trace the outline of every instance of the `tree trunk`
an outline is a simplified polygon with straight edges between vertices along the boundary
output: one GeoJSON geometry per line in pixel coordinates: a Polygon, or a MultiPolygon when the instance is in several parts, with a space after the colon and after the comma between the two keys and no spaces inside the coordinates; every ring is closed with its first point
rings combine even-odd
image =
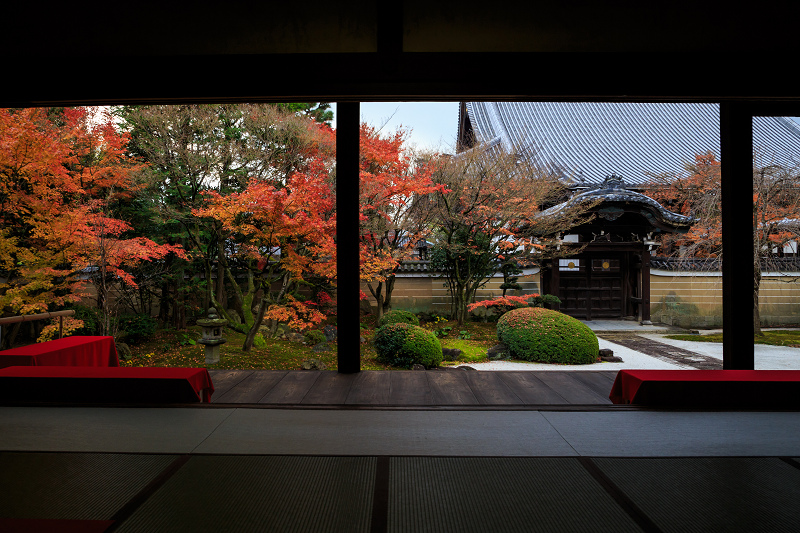
{"type": "Polygon", "coordinates": [[[375,315],[376,321],[380,320],[384,313],[384,298],[383,294],[384,282],[379,282],[374,288],[372,283],[367,282],[367,286],[370,292],[376,301],[375,315]]]}
{"type": "Polygon", "coordinates": [[[204,315],[211,306],[212,308],[212,303],[211,293],[213,285],[212,273],[211,266],[211,261],[204,259],[203,262],[204,274],[206,281],[206,288],[203,294],[203,299],[202,306],[204,315]]]}
{"type": "Polygon", "coordinates": [[[255,336],[256,336],[263,321],[263,318],[268,306],[268,299],[264,293],[260,300],[258,311],[254,319],[254,321],[250,329],[247,333],[242,349],[245,351],[250,351],[253,345],[255,336]]]}
{"type": "MultiPolygon", "coordinates": [[[[273,301],[269,296],[269,282],[262,279],[261,282],[262,290],[257,312],[253,318],[252,325],[247,333],[245,341],[243,345],[243,351],[249,351],[252,347],[255,337],[258,333],[264,319],[265,314],[270,302],[273,301]]],[[[284,273],[281,288],[277,297],[274,301],[280,302],[285,296],[291,284],[291,279],[288,273],[284,273]]],[[[271,336],[277,328],[277,322],[270,329],[271,336]]]]}
{"type": "Polygon", "coordinates": [[[763,336],[764,334],[761,330],[761,326],[759,306],[759,296],[761,277],[761,270],[758,266],[754,271],[753,301],[753,333],[757,336],[763,336]]]}
{"type": "MultiPolygon", "coordinates": [[[[288,273],[284,273],[282,278],[281,287],[278,297],[275,301],[281,301],[286,294],[288,293],[291,286],[291,279],[288,273]]],[[[269,334],[271,338],[276,334],[279,322],[273,319],[270,324],[269,334]]]]}
{"type": "Polygon", "coordinates": [[[385,313],[391,311],[391,300],[392,294],[394,287],[396,278],[394,275],[390,275],[385,282],[386,286],[385,296],[383,304],[383,312],[385,313]]]}
{"type": "Polygon", "coordinates": [[[466,319],[466,310],[467,288],[459,284],[454,295],[455,316],[458,326],[463,326],[466,319]]]}
{"type": "MultiPolygon", "coordinates": [[[[163,324],[167,324],[169,317],[170,284],[167,278],[164,276],[161,286],[161,292],[159,298],[159,306],[158,319],[163,324]]],[[[171,272],[174,260],[173,258],[173,254],[169,254],[166,258],[165,269],[166,272],[171,272]]]]}
{"type": "Polygon", "coordinates": [[[224,239],[220,238],[218,244],[218,258],[217,265],[216,288],[216,298],[217,302],[222,303],[225,307],[227,304],[225,294],[225,277],[223,274],[223,270],[222,266],[226,263],[224,244],[224,239]]]}

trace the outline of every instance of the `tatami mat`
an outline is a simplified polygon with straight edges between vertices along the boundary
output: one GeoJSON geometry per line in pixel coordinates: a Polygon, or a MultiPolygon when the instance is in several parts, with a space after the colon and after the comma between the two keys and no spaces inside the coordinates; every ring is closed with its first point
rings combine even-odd
{"type": "Polygon", "coordinates": [[[182,533],[205,531],[358,532],[384,533],[412,531],[444,533],[495,532],[618,532],[633,531],[670,532],[766,532],[797,531],[797,503],[800,499],[800,466],[793,459],[768,457],[662,458],[321,456],[291,455],[190,455],[0,452],[0,529],[37,533],[41,531],[182,533]]]}
{"type": "Polygon", "coordinates": [[[368,531],[371,518],[376,459],[351,457],[223,456],[194,456],[143,505],[114,531],[121,532],[150,532],[195,533],[203,531],[290,532],[347,532],[368,531]]]}
{"type": "Polygon", "coordinates": [[[195,453],[208,453],[372,455],[498,455],[521,456],[541,455],[550,456],[576,455],[574,450],[545,419],[539,411],[511,411],[489,412],[484,411],[320,410],[238,409],[197,447],[195,453]]]}
{"type": "Polygon", "coordinates": [[[168,455],[95,454],[87,453],[24,453],[2,452],[0,458],[0,518],[16,518],[106,520],[111,519],[123,506],[166,468],[176,457],[168,455]]]}
{"type": "Polygon", "coordinates": [[[393,458],[391,462],[388,531],[400,533],[409,531],[439,533],[445,532],[476,533],[511,531],[530,532],[579,531],[618,533],[641,530],[580,464],[577,459],[563,458],[470,458],[418,457],[414,458],[393,458]]]}
{"type": "Polygon", "coordinates": [[[214,408],[196,409],[0,407],[0,451],[63,451],[67,452],[337,455],[548,456],[797,456],[800,451],[800,412],[756,412],[560,411],[348,410],[214,408]]]}
{"type": "Polygon", "coordinates": [[[654,458],[626,459],[601,458],[593,461],[662,531],[705,533],[711,531],[796,532],[800,526],[798,511],[800,507],[800,471],[777,458],[654,458]]]}

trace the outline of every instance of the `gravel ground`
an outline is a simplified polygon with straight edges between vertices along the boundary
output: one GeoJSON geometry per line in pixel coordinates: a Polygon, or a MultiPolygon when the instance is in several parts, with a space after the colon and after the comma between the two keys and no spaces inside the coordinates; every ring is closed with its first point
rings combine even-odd
{"type": "MultiPolygon", "coordinates": [[[[754,344],[755,370],[800,370],[800,348],[794,348],[777,346],[754,344]]],[[[684,341],[665,338],[663,335],[643,334],[643,337],[711,357],[722,360],[722,343],[684,341]]]]}

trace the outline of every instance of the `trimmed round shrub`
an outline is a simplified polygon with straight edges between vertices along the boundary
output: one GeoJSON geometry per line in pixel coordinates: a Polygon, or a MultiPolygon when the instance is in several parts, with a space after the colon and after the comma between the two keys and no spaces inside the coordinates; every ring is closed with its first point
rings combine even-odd
{"type": "Polygon", "coordinates": [[[428,368],[439,366],[443,358],[441,344],[433,333],[418,326],[405,323],[397,323],[384,326],[377,330],[374,339],[374,344],[376,349],[378,361],[395,367],[408,368],[415,364],[420,364],[428,368]]]}
{"type": "Polygon", "coordinates": [[[576,364],[586,364],[596,362],[599,352],[599,346],[597,338],[590,328],[578,320],[559,312],[543,308],[518,308],[503,314],[497,322],[497,336],[499,341],[507,346],[512,358],[545,363],[576,364]]]}
{"type": "Polygon", "coordinates": [[[314,345],[321,343],[326,341],[326,338],[323,332],[319,330],[309,330],[304,333],[304,337],[307,343],[314,345]]]}
{"type": "Polygon", "coordinates": [[[390,324],[405,323],[419,326],[419,321],[416,315],[408,311],[400,310],[393,310],[384,314],[379,320],[377,325],[380,327],[390,324]]]}

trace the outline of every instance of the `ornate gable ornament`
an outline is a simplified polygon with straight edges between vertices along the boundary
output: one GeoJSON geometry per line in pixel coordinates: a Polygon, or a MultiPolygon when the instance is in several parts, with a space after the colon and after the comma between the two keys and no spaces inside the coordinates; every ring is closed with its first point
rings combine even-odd
{"type": "Polygon", "coordinates": [[[627,190],[627,188],[622,177],[623,176],[617,176],[614,174],[606,177],[602,183],[598,186],[592,187],[598,189],[612,190],[623,189],[627,190]]]}

